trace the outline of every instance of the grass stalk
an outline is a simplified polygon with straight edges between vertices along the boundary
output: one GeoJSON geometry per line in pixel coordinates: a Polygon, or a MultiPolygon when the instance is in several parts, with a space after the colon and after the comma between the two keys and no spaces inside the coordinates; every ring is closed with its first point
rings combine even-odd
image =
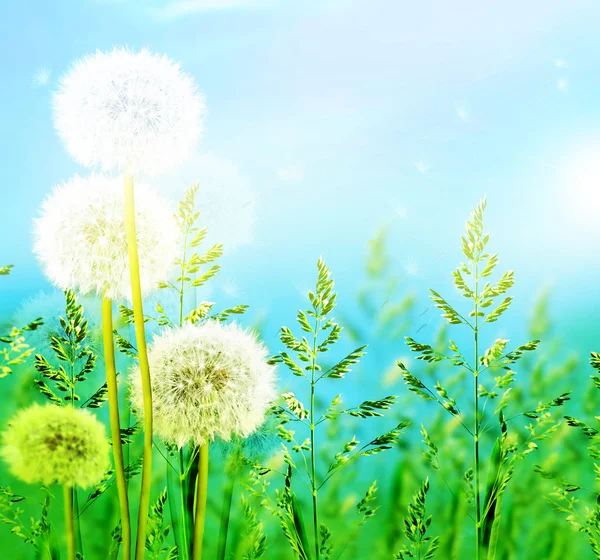
{"type": "Polygon", "coordinates": [[[474,331],[474,424],[474,458],[476,510],[475,528],[476,530],[476,560],[480,560],[481,550],[481,537],[480,533],[481,529],[480,468],[479,447],[479,432],[480,428],[479,415],[479,393],[478,389],[479,365],[479,273],[478,259],[475,262],[475,280],[474,303],[475,320],[474,331]]]}
{"type": "Polygon", "coordinates": [[[136,551],[135,556],[136,560],[143,560],[145,551],[145,545],[152,476],[152,426],[153,428],[151,382],[147,352],[140,278],[139,258],[137,245],[135,215],[134,184],[133,176],[126,172],[124,179],[125,209],[130,270],[135,331],[143,394],[144,428],[144,443],[142,477],[137,527],[136,551]]]}
{"type": "Polygon", "coordinates": [[[131,553],[131,529],[128,496],[121,437],[121,429],[119,413],[118,391],[113,332],[112,300],[103,295],[102,300],[102,325],[104,349],[104,356],[106,375],[112,444],[116,483],[118,492],[122,534],[122,560],[129,560],[131,553]]]}
{"type": "Polygon", "coordinates": [[[315,376],[317,368],[316,359],[318,348],[318,342],[317,338],[320,325],[318,316],[315,321],[313,345],[313,354],[311,368],[311,386],[310,409],[310,433],[311,455],[311,476],[313,512],[313,530],[314,534],[315,560],[320,560],[319,533],[318,496],[318,489],[316,467],[315,427],[316,420],[315,415],[315,389],[316,381],[315,376]]]}
{"type": "Polygon", "coordinates": [[[82,534],[81,529],[81,523],[79,518],[80,512],[78,496],[77,489],[73,487],[72,491],[73,497],[73,508],[74,522],[76,542],[77,550],[82,556],[84,555],[82,534]]]}
{"type": "Polygon", "coordinates": [[[228,477],[224,492],[224,496],[221,514],[217,560],[225,560],[226,554],[228,535],[231,513],[231,509],[236,478],[236,473],[231,472],[228,477]]]}
{"type": "Polygon", "coordinates": [[[186,560],[186,557],[183,553],[183,538],[182,534],[183,530],[178,504],[175,498],[175,483],[173,475],[173,467],[167,461],[166,466],[167,492],[169,507],[172,528],[176,546],[178,551],[180,551],[181,560],[186,560]]]}

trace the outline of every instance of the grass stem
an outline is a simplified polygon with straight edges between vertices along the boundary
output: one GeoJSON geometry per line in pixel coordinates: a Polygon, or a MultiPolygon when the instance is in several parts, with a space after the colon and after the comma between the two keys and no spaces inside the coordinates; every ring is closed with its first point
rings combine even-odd
{"type": "Polygon", "coordinates": [[[180,517],[180,513],[177,502],[175,498],[175,483],[173,477],[173,466],[168,462],[166,462],[167,493],[171,522],[175,543],[180,554],[181,560],[185,560],[187,558],[183,554],[183,542],[182,535],[183,529],[180,517]]]}
{"type": "Polygon", "coordinates": [[[320,560],[319,533],[318,498],[318,488],[316,468],[315,426],[315,390],[316,380],[315,378],[317,365],[316,360],[318,349],[318,344],[317,335],[320,325],[318,316],[315,320],[313,347],[313,352],[311,372],[311,387],[310,410],[310,432],[311,454],[311,475],[313,511],[313,530],[314,534],[315,560],[320,560]]]}
{"type": "Polygon", "coordinates": [[[476,560],[480,560],[481,534],[480,536],[481,526],[480,469],[479,448],[479,433],[480,429],[479,414],[479,394],[478,387],[479,365],[479,289],[479,268],[478,263],[479,255],[475,263],[475,281],[474,304],[475,321],[474,332],[474,357],[475,361],[474,366],[474,445],[475,477],[476,515],[476,560]]]}
{"type": "Polygon", "coordinates": [[[74,488],[72,489],[73,497],[73,504],[74,524],[75,530],[77,551],[83,556],[84,555],[82,534],[81,529],[81,524],[79,518],[79,503],[77,490],[74,488]]]}
{"type": "Polygon", "coordinates": [[[228,536],[228,532],[230,521],[233,496],[236,474],[236,473],[231,472],[227,478],[221,514],[219,537],[217,560],[225,560],[228,536]]]}

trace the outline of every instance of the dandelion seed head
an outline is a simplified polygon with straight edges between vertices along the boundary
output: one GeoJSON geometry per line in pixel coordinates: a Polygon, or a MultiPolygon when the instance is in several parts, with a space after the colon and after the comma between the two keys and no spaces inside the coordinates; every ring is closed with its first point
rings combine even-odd
{"type": "Polygon", "coordinates": [[[54,118],[55,126],[68,151],[76,161],[87,167],[99,166],[105,171],[124,171],[153,175],[177,166],[191,154],[202,132],[205,109],[204,99],[198,92],[191,76],[181,71],[179,65],[164,55],[157,55],[145,49],[138,52],[125,48],[115,48],[109,52],[98,51],[77,61],[61,80],[58,91],[54,97],[54,118]]]}
{"type": "Polygon", "coordinates": [[[241,454],[249,462],[254,463],[268,459],[279,449],[281,441],[278,434],[278,428],[281,422],[272,416],[269,416],[267,420],[253,433],[245,439],[241,440],[241,454]]]}
{"type": "Polygon", "coordinates": [[[235,437],[230,441],[223,441],[218,439],[213,447],[217,452],[226,457],[238,455],[244,461],[251,464],[261,463],[269,459],[280,449],[281,441],[278,434],[278,428],[281,422],[277,417],[272,414],[268,414],[266,420],[259,426],[257,430],[245,438],[235,437]]]}
{"type": "Polygon", "coordinates": [[[90,413],[85,410],[52,405],[41,406],[36,404],[19,412],[10,420],[2,438],[1,455],[13,474],[20,479],[28,483],[40,483],[48,485],[54,483],[85,488],[92,486],[101,481],[109,465],[109,447],[104,426],[90,413]]]}
{"type": "MultiPolygon", "coordinates": [[[[58,290],[47,292],[41,292],[23,301],[12,316],[11,323],[18,327],[22,327],[29,324],[38,319],[42,318],[43,324],[36,329],[26,333],[26,339],[28,344],[35,349],[35,354],[41,354],[48,360],[53,367],[59,367],[62,363],[51,347],[51,338],[62,335],[63,331],[60,322],[60,317],[66,318],[66,305],[64,293],[58,290]]],[[[100,309],[100,302],[91,297],[82,296],[78,298],[78,303],[84,307],[84,316],[88,323],[88,336],[86,343],[95,354],[100,354],[102,350],[102,339],[100,309]]]]}
{"type": "MultiPolygon", "coordinates": [[[[75,176],[66,182],[57,186],[43,204],[40,217],[35,220],[34,231],[34,250],[48,278],[60,289],[73,289],[83,294],[96,293],[117,300],[131,297],[130,277],[124,203],[121,179],[110,178],[98,173],[85,178],[75,176]]],[[[168,280],[173,258],[176,253],[179,233],[170,204],[152,188],[139,182],[136,186],[136,228],[142,291],[145,295],[156,288],[159,282],[168,280]]]]}
{"type": "MultiPolygon", "coordinates": [[[[247,437],[261,425],[275,397],[275,369],[267,364],[267,349],[255,336],[232,323],[209,322],[201,326],[188,324],[181,328],[169,329],[155,338],[149,349],[149,357],[153,397],[153,419],[155,433],[165,441],[181,447],[188,443],[201,445],[218,437],[227,441],[234,436],[247,437]]],[[[131,374],[133,406],[138,415],[143,415],[143,396],[139,369],[135,367],[131,374]]]]}
{"type": "Polygon", "coordinates": [[[207,241],[211,243],[219,242],[224,244],[225,251],[229,252],[234,249],[250,245],[254,237],[258,197],[249,180],[242,173],[234,162],[213,153],[207,153],[202,155],[197,154],[174,173],[159,179],[158,186],[166,192],[170,190],[182,191],[197,183],[199,187],[196,198],[200,216],[198,222],[201,226],[208,228],[207,241]]]}

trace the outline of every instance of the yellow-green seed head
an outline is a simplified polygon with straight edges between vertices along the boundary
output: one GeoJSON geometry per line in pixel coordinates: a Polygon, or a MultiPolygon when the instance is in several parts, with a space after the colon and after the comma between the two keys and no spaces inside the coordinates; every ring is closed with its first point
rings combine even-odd
{"type": "Polygon", "coordinates": [[[100,482],[109,465],[109,447],[104,426],[88,411],[52,405],[41,406],[36,404],[17,413],[9,422],[3,434],[0,453],[14,475],[24,481],[30,483],[41,483],[47,485],[54,483],[71,486],[90,487],[100,482]]]}

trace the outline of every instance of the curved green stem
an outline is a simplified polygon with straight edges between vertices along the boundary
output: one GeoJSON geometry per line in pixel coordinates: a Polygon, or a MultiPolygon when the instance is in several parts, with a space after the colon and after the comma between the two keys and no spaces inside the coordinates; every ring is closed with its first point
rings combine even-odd
{"type": "Polygon", "coordinates": [[[146,344],[140,274],[135,219],[134,184],[131,174],[125,173],[124,181],[125,209],[130,270],[135,331],[142,386],[143,398],[144,426],[144,444],[142,477],[137,529],[136,550],[135,556],[136,560],[144,560],[146,533],[152,476],[152,403],[151,382],[146,344]]]}
{"type": "Polygon", "coordinates": [[[76,555],[75,531],[74,527],[72,487],[64,484],[63,488],[65,521],[65,533],[68,553],[67,560],[75,560],[76,555]]]}
{"type": "Polygon", "coordinates": [[[225,488],[223,504],[222,506],[217,559],[220,560],[225,560],[226,554],[227,542],[233,496],[234,487],[236,478],[235,473],[230,473],[230,476],[228,476],[225,488]]]}
{"type": "Polygon", "coordinates": [[[192,560],[202,560],[203,540],[205,524],[207,501],[208,477],[208,442],[200,447],[198,461],[198,472],[196,485],[196,489],[194,529],[194,535],[192,560]]]}
{"type": "Polygon", "coordinates": [[[112,301],[103,294],[102,301],[102,325],[104,348],[104,356],[110,420],[113,456],[115,468],[115,475],[118,492],[120,512],[121,519],[123,559],[129,560],[131,553],[131,529],[126,478],[124,464],[119,411],[117,376],[115,360],[113,329],[112,301]]]}

